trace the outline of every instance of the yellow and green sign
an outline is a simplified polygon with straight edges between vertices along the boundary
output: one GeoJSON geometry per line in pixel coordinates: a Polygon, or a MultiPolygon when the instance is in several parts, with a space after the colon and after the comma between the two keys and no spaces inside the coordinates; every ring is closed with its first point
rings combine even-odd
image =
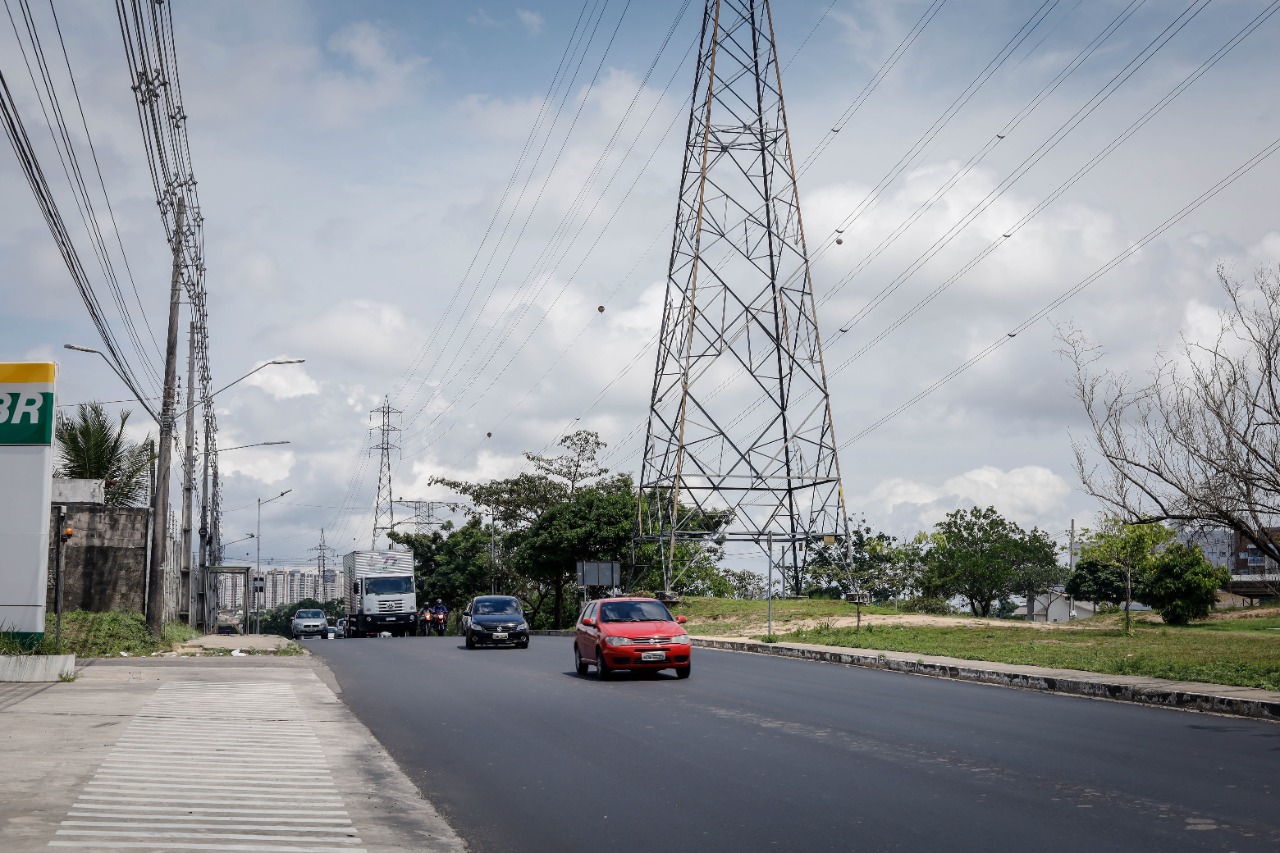
{"type": "Polygon", "coordinates": [[[38,639],[44,631],[50,527],[50,508],[53,449],[55,363],[0,363],[0,633],[38,639]]]}
{"type": "Polygon", "coordinates": [[[48,446],[52,444],[54,417],[54,393],[55,365],[51,363],[0,363],[0,445],[35,445],[48,446]]]}

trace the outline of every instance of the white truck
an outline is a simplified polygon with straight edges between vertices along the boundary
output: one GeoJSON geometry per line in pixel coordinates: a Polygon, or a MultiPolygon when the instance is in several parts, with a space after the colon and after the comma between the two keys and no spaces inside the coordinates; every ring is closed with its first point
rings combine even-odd
{"type": "Polygon", "coordinates": [[[417,611],[414,578],[414,558],[412,553],[406,552],[367,550],[348,553],[343,558],[344,578],[347,606],[346,637],[376,636],[384,632],[397,636],[406,636],[414,632],[417,611]]]}

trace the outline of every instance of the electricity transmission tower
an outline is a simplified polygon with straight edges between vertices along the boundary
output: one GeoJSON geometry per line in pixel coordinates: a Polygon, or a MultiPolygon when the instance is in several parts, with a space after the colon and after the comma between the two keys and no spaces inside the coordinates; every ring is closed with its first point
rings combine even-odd
{"type": "Polygon", "coordinates": [[[811,543],[847,534],[848,527],[806,247],[768,0],[706,0],[640,483],[637,542],[659,542],[666,593],[705,541],[750,541],[768,549],[772,565],[777,544],[781,569],[799,572],[811,543]]]}
{"type": "Polygon", "coordinates": [[[431,533],[431,529],[444,523],[437,520],[435,515],[436,509],[446,509],[452,512],[459,512],[462,506],[456,502],[421,500],[397,499],[394,503],[413,508],[414,514],[415,534],[431,533]]]}
{"type": "Polygon", "coordinates": [[[333,548],[326,545],[325,541],[324,530],[321,528],[319,545],[308,550],[316,553],[316,562],[318,573],[319,598],[323,601],[328,601],[338,597],[339,586],[337,582],[337,564],[336,553],[333,548]]]}
{"type": "Polygon", "coordinates": [[[394,443],[393,436],[401,430],[391,425],[392,415],[400,415],[401,411],[390,407],[389,398],[384,397],[384,403],[378,409],[372,410],[370,414],[379,414],[381,418],[379,443],[371,448],[371,452],[380,451],[381,457],[379,480],[375,510],[371,549],[377,550],[379,534],[391,530],[394,524],[394,503],[392,495],[391,468],[391,454],[393,450],[400,450],[399,445],[394,443]]]}

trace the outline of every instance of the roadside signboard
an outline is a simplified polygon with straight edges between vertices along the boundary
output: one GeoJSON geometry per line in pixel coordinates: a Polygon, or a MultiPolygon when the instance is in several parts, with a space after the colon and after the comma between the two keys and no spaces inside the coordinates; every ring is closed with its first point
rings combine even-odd
{"type": "Polygon", "coordinates": [[[52,363],[0,363],[0,632],[39,637],[44,631],[53,457],[54,400],[56,365],[52,363]]]}
{"type": "Polygon", "coordinates": [[[579,586],[596,586],[615,587],[621,584],[621,562],[579,561],[577,565],[579,586]]]}

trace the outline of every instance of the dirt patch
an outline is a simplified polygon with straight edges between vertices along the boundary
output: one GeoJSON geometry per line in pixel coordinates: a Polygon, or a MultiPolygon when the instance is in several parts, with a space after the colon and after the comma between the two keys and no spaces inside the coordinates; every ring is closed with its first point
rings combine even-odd
{"type": "Polygon", "coordinates": [[[1216,611],[1210,614],[1206,621],[1223,621],[1262,618],[1280,617],[1280,606],[1271,606],[1267,607],[1255,607],[1226,611],[1216,611]]]}

